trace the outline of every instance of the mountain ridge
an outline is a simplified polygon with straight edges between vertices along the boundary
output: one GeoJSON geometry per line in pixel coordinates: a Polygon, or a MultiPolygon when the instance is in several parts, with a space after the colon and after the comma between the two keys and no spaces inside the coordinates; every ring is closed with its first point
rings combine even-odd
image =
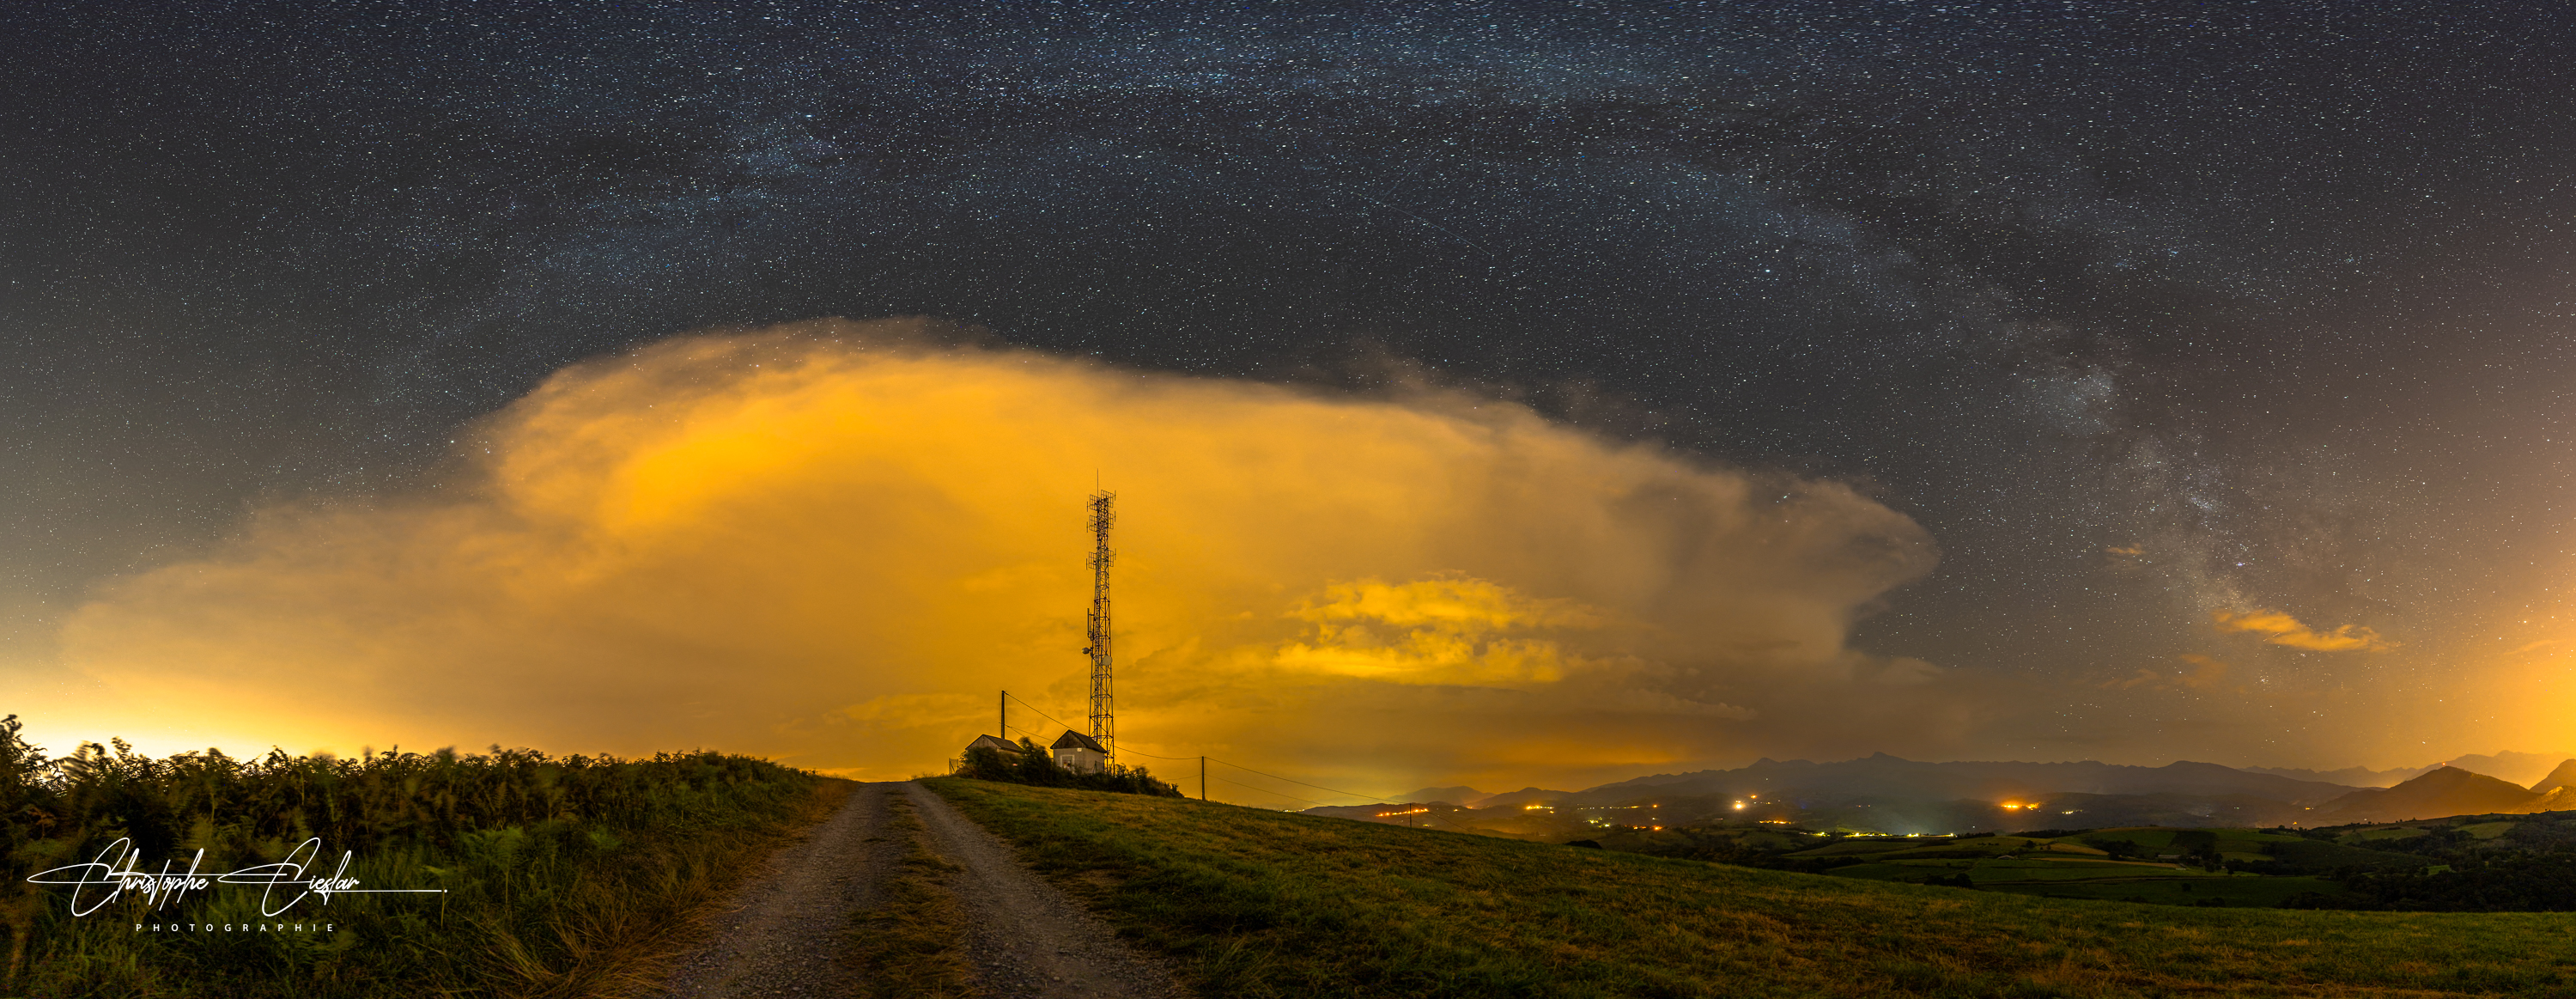
{"type": "Polygon", "coordinates": [[[2461,815],[2522,812],[2551,796],[2499,778],[2445,765],[2389,788],[2360,789],[2313,809],[2312,825],[2336,825],[2369,822],[2407,821],[2461,815]]]}
{"type": "Polygon", "coordinates": [[[2354,791],[2354,787],[2251,772],[2212,763],[2178,761],[2158,768],[2087,761],[2048,763],[2013,761],[1912,761],[1881,752],[1859,759],[1825,763],[1763,759],[1743,768],[1654,775],[1594,787],[1568,796],[1579,802],[1604,803],[1639,794],[1768,792],[1799,793],[1823,801],[1870,797],[1990,799],[2058,793],[2125,795],[2174,794],[2245,794],[2301,805],[2321,804],[2354,791]]]}

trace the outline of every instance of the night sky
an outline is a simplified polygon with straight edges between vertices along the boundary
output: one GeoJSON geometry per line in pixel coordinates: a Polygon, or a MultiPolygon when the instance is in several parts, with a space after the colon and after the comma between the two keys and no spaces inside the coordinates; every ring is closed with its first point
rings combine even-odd
{"type": "Polygon", "coordinates": [[[933,316],[987,328],[991,342],[1138,369],[1365,395],[1425,384],[1524,403],[1560,423],[1724,467],[1843,482],[1917,522],[1939,550],[1937,569],[1874,600],[1851,645],[1981,677],[1994,693],[1949,756],[2296,765],[2419,764],[2456,753],[2547,749],[2576,707],[2567,478],[2576,378],[2569,225],[2576,222],[2576,26],[2564,9],[2423,3],[1679,4],[406,3],[9,4],[0,25],[0,569],[0,680],[75,691],[55,635],[64,617],[111,581],[205,553],[271,503],[364,504],[420,491],[471,421],[501,409],[566,365],[683,333],[827,317],[933,316]],[[2296,711],[2242,690],[2307,690],[2296,711]]]}

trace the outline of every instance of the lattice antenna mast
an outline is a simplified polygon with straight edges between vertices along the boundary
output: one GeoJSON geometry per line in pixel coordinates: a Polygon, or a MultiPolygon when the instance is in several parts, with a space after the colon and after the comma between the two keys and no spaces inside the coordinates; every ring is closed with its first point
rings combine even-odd
{"type": "Polygon", "coordinates": [[[1089,496],[1090,526],[1095,538],[1095,549],[1091,559],[1095,580],[1094,597],[1088,619],[1088,647],[1085,651],[1091,658],[1091,673],[1089,719],[1092,738],[1101,744],[1109,761],[1114,761],[1115,750],[1113,706],[1110,571],[1115,556],[1108,539],[1115,520],[1113,492],[1102,490],[1089,496]]]}

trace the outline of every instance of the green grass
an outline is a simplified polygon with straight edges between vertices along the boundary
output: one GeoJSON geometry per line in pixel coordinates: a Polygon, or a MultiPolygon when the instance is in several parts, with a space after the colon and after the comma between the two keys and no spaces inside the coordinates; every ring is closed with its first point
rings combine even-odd
{"type": "Polygon", "coordinates": [[[1989,881],[1983,878],[1973,878],[1980,889],[2059,898],[2080,898],[2190,906],[2222,902],[2229,906],[2268,908],[2308,891],[2330,895],[2343,893],[2342,885],[2319,877],[2233,877],[2145,879],[2127,882],[2067,882],[2049,883],[1989,881]]]}
{"type": "MultiPolygon", "coordinates": [[[[2147,906],[1804,875],[1166,799],[937,779],[926,782],[1143,945],[1170,955],[1207,996],[1541,997],[1640,996],[2153,996],[2576,995],[2576,917],[2554,914],[2409,914],[2147,906]]],[[[2275,880],[2208,876],[2192,885],[2275,880]]]]}

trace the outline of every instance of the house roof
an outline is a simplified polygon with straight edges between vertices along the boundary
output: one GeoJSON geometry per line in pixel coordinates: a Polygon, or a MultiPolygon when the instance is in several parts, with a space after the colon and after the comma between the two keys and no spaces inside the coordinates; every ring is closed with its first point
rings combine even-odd
{"type": "Polygon", "coordinates": [[[980,735],[971,742],[968,748],[987,746],[1006,752],[1020,752],[1021,748],[1017,743],[992,735],[980,735]]]}
{"type": "Polygon", "coordinates": [[[1087,736],[1069,729],[1049,748],[1054,749],[1078,748],[1106,754],[1106,750],[1098,742],[1087,736]]]}

